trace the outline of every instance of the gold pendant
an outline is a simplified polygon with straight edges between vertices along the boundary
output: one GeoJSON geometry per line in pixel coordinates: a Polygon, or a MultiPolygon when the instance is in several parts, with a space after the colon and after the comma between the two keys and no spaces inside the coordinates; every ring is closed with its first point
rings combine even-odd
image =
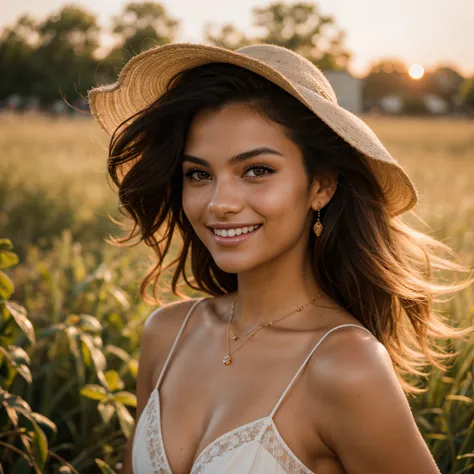
{"type": "Polygon", "coordinates": [[[321,234],[323,229],[323,227],[319,220],[318,220],[313,227],[315,233],[318,238],[321,234]]]}
{"type": "Polygon", "coordinates": [[[230,355],[231,354],[229,354],[224,357],[223,362],[225,365],[229,365],[232,361],[232,359],[230,355]]]}

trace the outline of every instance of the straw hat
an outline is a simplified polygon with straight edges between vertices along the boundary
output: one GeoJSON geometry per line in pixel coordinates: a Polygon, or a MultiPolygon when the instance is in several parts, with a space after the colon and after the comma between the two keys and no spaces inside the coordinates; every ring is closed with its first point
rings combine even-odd
{"type": "Polygon", "coordinates": [[[390,154],[369,126],[359,118],[339,105],[334,91],[328,80],[316,66],[298,54],[286,48],[269,44],[259,44],[241,48],[236,51],[214,46],[188,43],[173,43],[147,50],[131,58],[124,67],[115,83],[94,88],[88,92],[88,96],[91,112],[106,132],[111,135],[122,122],[127,121],[134,114],[149,105],[163,94],[168,83],[173,76],[181,71],[201,65],[216,62],[233,64],[254,72],[270,80],[302,102],[347,142],[363,154],[382,187],[390,214],[394,216],[412,208],[418,200],[417,192],[411,180],[395,159],[390,154]]]}

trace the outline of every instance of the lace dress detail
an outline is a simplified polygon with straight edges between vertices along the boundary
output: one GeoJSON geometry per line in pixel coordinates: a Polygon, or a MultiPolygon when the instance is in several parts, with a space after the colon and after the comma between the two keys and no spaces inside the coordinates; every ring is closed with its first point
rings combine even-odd
{"type": "Polygon", "coordinates": [[[244,426],[241,426],[218,438],[208,446],[205,449],[198,457],[192,471],[192,474],[201,474],[206,467],[220,457],[256,439],[258,435],[261,431],[267,418],[263,418],[250,423],[244,426]]]}
{"type": "Polygon", "coordinates": [[[313,474],[313,472],[306,467],[294,454],[287,445],[285,441],[281,437],[279,433],[274,426],[273,421],[271,421],[265,429],[262,436],[260,443],[274,458],[284,470],[287,474],[313,474]]]}
{"type": "Polygon", "coordinates": [[[157,396],[156,390],[153,392],[143,413],[146,429],[144,437],[152,469],[153,469],[153,474],[170,474],[171,470],[165,453],[161,430],[160,408],[157,396]]]}

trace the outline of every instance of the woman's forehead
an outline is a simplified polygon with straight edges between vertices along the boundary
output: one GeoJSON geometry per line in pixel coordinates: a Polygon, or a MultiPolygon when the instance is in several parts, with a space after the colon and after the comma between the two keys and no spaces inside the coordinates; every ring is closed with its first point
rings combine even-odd
{"type": "Polygon", "coordinates": [[[258,112],[242,104],[229,104],[221,109],[214,111],[204,111],[196,115],[189,128],[186,140],[185,153],[201,157],[218,154],[234,155],[258,147],[267,147],[275,149],[284,154],[294,151],[295,144],[291,142],[280,125],[264,117],[258,112]]]}

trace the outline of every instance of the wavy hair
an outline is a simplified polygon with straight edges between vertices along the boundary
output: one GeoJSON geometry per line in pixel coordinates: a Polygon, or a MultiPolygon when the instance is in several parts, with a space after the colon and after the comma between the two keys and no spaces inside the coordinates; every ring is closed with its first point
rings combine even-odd
{"type": "Polygon", "coordinates": [[[433,310],[432,305],[438,295],[452,293],[468,286],[470,282],[447,284],[435,283],[434,276],[436,270],[466,271],[449,247],[405,223],[402,218],[389,216],[381,187],[371,171],[364,156],[346,142],[298,100],[268,80],[252,72],[230,64],[212,63],[182,72],[172,79],[161,97],[120,125],[113,134],[109,145],[108,172],[118,189],[121,213],[132,219],[133,227],[126,238],[113,238],[108,242],[121,247],[137,237],[156,252],[157,261],[141,281],[140,294],[144,301],[156,304],[156,288],[161,275],[169,269],[174,270],[171,283],[171,291],[179,297],[178,285],[181,277],[190,288],[216,296],[237,290],[237,276],[221,270],[194,231],[182,209],[182,188],[183,180],[181,164],[188,129],[196,113],[203,110],[217,110],[230,103],[244,103],[270,120],[283,126],[288,136],[302,151],[309,186],[312,178],[328,170],[337,171],[338,183],[334,196],[321,212],[325,232],[316,240],[313,231],[309,241],[312,267],[318,283],[326,294],[360,321],[387,348],[399,380],[406,393],[425,392],[407,379],[412,376],[428,376],[420,369],[430,364],[446,371],[443,360],[458,354],[445,352],[436,340],[454,338],[463,340],[474,328],[456,329],[433,310]],[[153,283],[153,299],[146,296],[146,288],[153,283]],[[171,250],[171,257],[165,266],[165,261],[171,250]]]}

